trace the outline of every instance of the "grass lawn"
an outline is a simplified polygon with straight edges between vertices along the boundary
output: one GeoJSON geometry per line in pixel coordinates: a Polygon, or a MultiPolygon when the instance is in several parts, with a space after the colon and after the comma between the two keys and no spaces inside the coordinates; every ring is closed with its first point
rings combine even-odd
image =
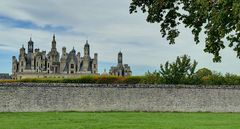
{"type": "Polygon", "coordinates": [[[240,113],[167,113],[155,112],[151,113],[145,112],[45,112],[43,113],[0,113],[0,129],[240,129],[240,113]]]}

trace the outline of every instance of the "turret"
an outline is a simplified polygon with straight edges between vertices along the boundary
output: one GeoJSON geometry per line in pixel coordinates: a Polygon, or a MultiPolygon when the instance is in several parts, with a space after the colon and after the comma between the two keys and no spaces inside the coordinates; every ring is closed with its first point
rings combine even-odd
{"type": "Polygon", "coordinates": [[[20,47],[20,57],[24,57],[25,55],[25,49],[23,44],[21,49],[20,47]]]}
{"type": "Polygon", "coordinates": [[[66,51],[66,47],[63,47],[62,50],[62,57],[66,57],[67,53],[66,51]]]}
{"type": "Polygon", "coordinates": [[[92,68],[93,66],[93,71],[92,71],[95,75],[98,71],[98,54],[96,53],[95,52],[93,61],[93,65],[92,68]]]}
{"type": "Polygon", "coordinates": [[[118,54],[118,64],[119,66],[123,64],[123,60],[122,62],[123,59],[121,50],[118,54]]]}
{"type": "Polygon", "coordinates": [[[86,40],[86,43],[84,47],[84,55],[85,57],[89,57],[90,55],[90,47],[88,43],[88,40],[86,40]]]}
{"type": "Polygon", "coordinates": [[[33,43],[31,36],[30,39],[28,43],[28,53],[33,53],[34,45],[34,41],[33,43]]]}
{"type": "Polygon", "coordinates": [[[65,65],[66,67],[66,62],[67,56],[66,47],[62,47],[62,55],[60,61],[60,72],[63,73],[64,71],[65,65]]]}
{"type": "Polygon", "coordinates": [[[52,51],[56,51],[57,49],[56,48],[56,44],[55,33],[53,36],[52,45],[51,51],[52,49],[52,51]]]}

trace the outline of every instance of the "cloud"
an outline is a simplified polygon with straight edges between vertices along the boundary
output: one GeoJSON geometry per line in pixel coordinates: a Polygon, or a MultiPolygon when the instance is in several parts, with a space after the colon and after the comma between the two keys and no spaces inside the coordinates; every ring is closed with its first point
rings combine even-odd
{"type": "Polygon", "coordinates": [[[0,47],[5,47],[9,45],[4,44],[0,44],[0,47]]]}
{"type": "Polygon", "coordinates": [[[0,16],[0,23],[4,25],[4,26],[8,26],[12,28],[20,28],[29,29],[40,30],[52,32],[65,32],[70,30],[72,28],[61,26],[57,26],[46,24],[48,25],[40,26],[30,21],[17,20],[9,17],[4,16],[0,16]]]}

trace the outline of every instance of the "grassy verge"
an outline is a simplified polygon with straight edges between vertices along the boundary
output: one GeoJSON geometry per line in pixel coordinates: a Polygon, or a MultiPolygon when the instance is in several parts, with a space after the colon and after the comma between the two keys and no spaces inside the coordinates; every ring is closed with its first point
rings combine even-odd
{"type": "Polygon", "coordinates": [[[88,112],[44,112],[42,113],[0,113],[0,129],[239,129],[240,127],[240,113],[172,113],[150,112],[88,112]]]}

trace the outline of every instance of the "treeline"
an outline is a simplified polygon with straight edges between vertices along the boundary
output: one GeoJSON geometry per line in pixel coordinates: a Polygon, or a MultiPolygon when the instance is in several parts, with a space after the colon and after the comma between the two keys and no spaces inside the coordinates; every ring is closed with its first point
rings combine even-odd
{"type": "Polygon", "coordinates": [[[232,74],[227,74],[223,75],[219,73],[214,72],[209,74],[205,74],[206,70],[205,68],[200,70],[197,73],[190,77],[189,76],[185,76],[180,79],[173,77],[171,78],[174,80],[167,80],[171,77],[170,76],[166,77],[162,75],[159,71],[151,72],[146,73],[145,76],[136,76],[126,77],[106,76],[85,76],[78,78],[64,78],[66,79],[60,78],[38,78],[32,79],[12,80],[0,80],[0,83],[24,82],[29,83],[81,83],[102,84],[176,84],[197,85],[240,85],[240,76],[239,76],[232,74]]]}
{"type": "Polygon", "coordinates": [[[227,74],[223,75],[219,73],[213,72],[209,72],[209,70],[205,68],[198,70],[195,75],[189,76],[185,76],[180,79],[173,77],[167,76],[167,77],[162,75],[161,72],[157,71],[151,73],[151,72],[146,73],[145,76],[136,76],[126,77],[106,76],[85,76],[78,78],[64,78],[66,79],[60,78],[40,78],[32,79],[12,80],[4,80],[0,81],[0,83],[9,82],[15,82],[36,83],[73,83],[104,84],[176,84],[197,85],[240,85],[240,76],[239,76],[232,74],[227,74]],[[172,78],[172,81],[167,79],[172,78]]]}
{"type": "Polygon", "coordinates": [[[224,75],[218,72],[212,71],[206,68],[198,69],[200,70],[196,71],[196,67],[198,63],[195,60],[191,62],[191,60],[189,56],[185,55],[184,56],[178,57],[177,57],[176,61],[171,63],[167,62],[163,65],[162,63],[160,66],[160,70],[151,73],[151,72],[146,73],[145,78],[148,78],[142,83],[157,84],[178,84],[197,85],[240,85],[240,76],[233,74],[228,73],[224,75]]]}

